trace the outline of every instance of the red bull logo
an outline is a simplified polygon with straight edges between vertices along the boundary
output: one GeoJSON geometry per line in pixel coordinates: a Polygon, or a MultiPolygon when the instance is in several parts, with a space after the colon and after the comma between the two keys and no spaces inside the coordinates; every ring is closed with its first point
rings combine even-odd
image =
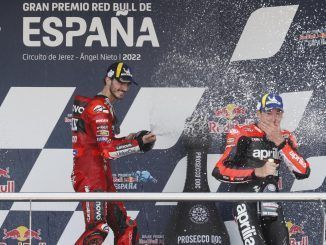
{"type": "Polygon", "coordinates": [[[117,174],[119,175],[114,174],[112,175],[113,177],[113,182],[116,183],[135,183],[139,182],[138,178],[133,176],[130,174],[117,174]]]}
{"type": "MultiPolygon", "coordinates": [[[[210,133],[228,133],[231,128],[234,128],[235,125],[239,125],[240,124],[237,118],[240,116],[246,116],[247,114],[247,110],[245,107],[236,105],[237,104],[228,104],[228,105],[215,111],[214,114],[218,119],[217,121],[209,121],[208,124],[209,129],[210,133]]],[[[245,123],[246,124],[252,123],[251,122],[251,120],[247,119],[246,118],[245,123]]]]}
{"type": "Polygon", "coordinates": [[[0,168],[0,177],[9,178],[10,178],[9,171],[9,167],[8,167],[5,169],[0,168]]]}
{"type": "Polygon", "coordinates": [[[0,193],[4,193],[7,192],[7,193],[11,192],[15,192],[15,181],[7,181],[7,184],[3,185],[0,185],[0,193]]]}
{"type": "Polygon", "coordinates": [[[290,245],[309,245],[308,236],[302,236],[301,241],[297,241],[296,239],[292,238],[290,238],[290,245]]]}
{"type": "Polygon", "coordinates": [[[226,107],[216,110],[214,114],[216,115],[214,116],[225,118],[229,120],[233,120],[236,116],[243,115],[245,116],[246,114],[246,108],[239,106],[235,104],[228,104],[226,107]]]}
{"type": "Polygon", "coordinates": [[[290,241],[290,245],[309,245],[308,236],[304,235],[303,227],[295,224],[290,221],[286,222],[286,223],[289,233],[290,241]],[[301,240],[298,241],[299,238],[300,240],[300,234],[301,236],[301,240]]]}
{"type": "Polygon", "coordinates": [[[4,235],[2,239],[5,240],[11,239],[14,240],[18,240],[19,242],[23,242],[28,240],[33,239],[41,241],[42,240],[41,235],[41,229],[39,229],[36,231],[26,228],[28,227],[22,226],[20,226],[11,230],[3,229],[4,235]]]}
{"type": "Polygon", "coordinates": [[[287,224],[286,225],[288,229],[289,233],[289,235],[290,237],[296,234],[304,234],[303,229],[302,227],[295,224],[290,221],[289,221],[285,223],[287,224]]]}

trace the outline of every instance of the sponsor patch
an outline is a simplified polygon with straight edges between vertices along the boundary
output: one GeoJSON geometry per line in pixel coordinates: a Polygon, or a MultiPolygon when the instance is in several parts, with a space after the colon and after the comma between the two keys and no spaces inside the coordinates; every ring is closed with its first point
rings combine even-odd
{"type": "Polygon", "coordinates": [[[98,119],[94,122],[99,123],[106,123],[110,121],[107,119],[98,119]]]}
{"type": "Polygon", "coordinates": [[[120,150],[132,147],[132,144],[129,143],[127,144],[117,146],[117,148],[115,149],[120,150]]]}
{"type": "Polygon", "coordinates": [[[301,166],[305,168],[307,167],[305,161],[293,151],[292,151],[289,153],[293,160],[296,160],[301,166]]]}
{"type": "Polygon", "coordinates": [[[109,131],[107,130],[97,130],[96,135],[97,136],[109,136],[109,131]]]}
{"type": "Polygon", "coordinates": [[[98,105],[94,107],[93,111],[97,113],[107,113],[108,115],[109,111],[109,110],[103,106],[99,105],[98,105]]]}
{"type": "Polygon", "coordinates": [[[97,130],[108,130],[108,125],[99,125],[98,127],[97,125],[97,130]]]}
{"type": "Polygon", "coordinates": [[[97,142],[107,142],[108,141],[108,137],[102,137],[104,136],[100,137],[97,137],[97,142]]]}
{"type": "Polygon", "coordinates": [[[264,140],[262,138],[258,138],[254,137],[250,139],[254,142],[258,142],[264,140]]]}

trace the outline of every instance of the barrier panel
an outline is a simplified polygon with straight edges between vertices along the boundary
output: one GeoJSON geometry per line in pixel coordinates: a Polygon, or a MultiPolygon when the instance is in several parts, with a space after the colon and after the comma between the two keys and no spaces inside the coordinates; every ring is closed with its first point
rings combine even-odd
{"type": "MultiPolygon", "coordinates": [[[[18,244],[34,244],[33,241],[41,240],[41,234],[40,230],[33,230],[32,221],[33,203],[42,202],[64,202],[108,200],[113,201],[144,202],[152,201],[169,202],[175,201],[188,203],[195,202],[231,202],[243,200],[252,201],[257,201],[308,202],[317,202],[323,221],[323,226],[320,227],[322,236],[320,239],[325,245],[325,209],[324,202],[326,199],[326,193],[237,193],[150,193],[25,193],[0,193],[0,202],[12,201],[19,202],[28,202],[29,206],[29,223],[28,227],[20,226],[13,230],[4,232],[4,238],[8,239],[19,238],[25,242],[18,242],[18,244]]],[[[288,225],[290,237],[290,244],[309,244],[308,240],[308,236],[302,236],[301,241],[298,243],[292,236],[298,235],[296,233],[304,234],[304,230],[299,226],[291,222],[288,225]]],[[[231,223],[225,223],[230,239],[230,245],[241,245],[240,237],[235,222],[231,223]]],[[[158,237],[149,240],[156,242],[155,244],[171,244],[158,237]]],[[[70,238],[61,238],[57,244],[74,243],[70,238]]],[[[103,244],[112,244],[113,240],[112,231],[103,244]]],[[[219,244],[217,238],[216,241],[211,240],[211,244],[219,244]]],[[[43,245],[47,244],[46,242],[38,241],[38,245],[43,245]]],[[[142,244],[148,244],[148,240],[142,239],[145,242],[142,244]]],[[[8,243],[0,242],[3,245],[8,243]]],[[[83,227],[78,227],[78,229],[83,227]]]]}

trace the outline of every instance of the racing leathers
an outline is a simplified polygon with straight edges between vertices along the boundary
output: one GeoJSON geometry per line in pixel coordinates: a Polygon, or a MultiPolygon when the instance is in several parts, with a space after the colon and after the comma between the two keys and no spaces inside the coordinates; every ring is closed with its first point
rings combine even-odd
{"type": "MultiPolygon", "coordinates": [[[[107,97],[103,95],[97,95],[92,99],[80,96],[75,97],[73,108],[72,127],[72,137],[74,161],[73,171],[71,176],[74,188],[76,192],[116,192],[111,171],[110,161],[117,158],[141,151],[140,144],[142,139],[116,138],[115,135],[116,125],[115,127],[116,120],[113,107],[107,97]]],[[[131,220],[126,214],[126,210],[122,202],[116,202],[89,201],[82,202],[82,206],[86,226],[85,231],[77,241],[76,244],[101,244],[105,239],[108,233],[108,226],[110,226],[114,232],[115,238],[115,244],[122,245],[128,245],[135,244],[138,237],[136,221],[131,220]]]]}
{"type": "MultiPolygon", "coordinates": [[[[265,133],[255,124],[249,124],[251,125],[237,126],[231,130],[227,136],[226,149],[220,160],[217,162],[212,174],[217,180],[234,183],[233,187],[235,192],[252,192],[279,191],[278,186],[278,172],[273,176],[268,176],[264,178],[260,178],[255,175],[255,169],[263,166],[268,159],[280,164],[285,163],[289,169],[297,179],[307,178],[310,173],[309,163],[298,153],[296,139],[289,131],[282,130],[282,135],[285,141],[278,146],[267,138],[265,133]]],[[[261,212],[262,202],[252,202],[242,201],[235,204],[233,211],[239,228],[240,234],[244,244],[289,244],[288,232],[284,220],[282,209],[279,203],[270,203],[270,208],[274,210],[271,217],[263,216],[261,212]]]]}

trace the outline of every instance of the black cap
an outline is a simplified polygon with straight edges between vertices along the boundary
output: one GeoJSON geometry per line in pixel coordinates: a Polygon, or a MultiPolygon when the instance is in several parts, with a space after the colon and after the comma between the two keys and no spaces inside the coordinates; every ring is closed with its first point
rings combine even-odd
{"type": "Polygon", "coordinates": [[[120,82],[127,83],[131,82],[137,85],[133,78],[130,67],[126,64],[122,62],[115,62],[108,68],[107,73],[106,75],[111,78],[115,78],[116,79],[120,82]]]}

